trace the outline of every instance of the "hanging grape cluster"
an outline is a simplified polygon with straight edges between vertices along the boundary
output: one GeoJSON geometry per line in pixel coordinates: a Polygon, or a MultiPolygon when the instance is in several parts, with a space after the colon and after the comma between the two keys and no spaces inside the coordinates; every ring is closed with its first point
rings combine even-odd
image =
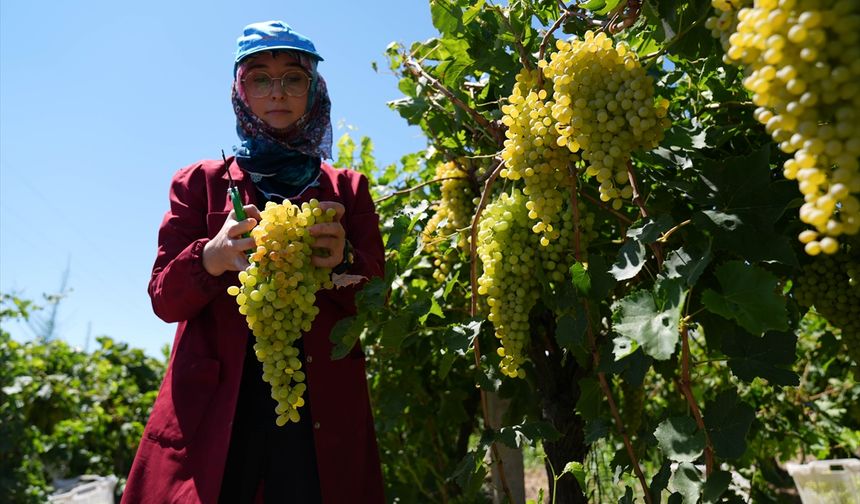
{"type": "Polygon", "coordinates": [[[478,294],[486,297],[490,312],[488,318],[494,325],[496,337],[502,341],[497,353],[502,359],[500,367],[505,376],[525,378],[525,371],[521,366],[525,362],[530,331],[529,314],[540,295],[541,284],[544,280],[554,282],[564,282],[566,266],[569,262],[573,225],[569,210],[561,213],[558,238],[546,246],[539,246],[540,237],[531,231],[530,220],[526,206],[527,198],[520,190],[513,190],[510,194],[503,193],[483,211],[479,225],[477,251],[483,270],[478,282],[478,294]]]}
{"type": "Polygon", "coordinates": [[[842,330],[842,340],[849,354],[856,363],[860,366],[860,257],[852,253],[843,246],[841,252],[830,256],[819,256],[803,267],[800,275],[796,280],[795,297],[802,306],[812,306],[832,324],[842,330]]]}
{"type": "Polygon", "coordinates": [[[549,62],[540,62],[546,78],[552,82],[553,89],[551,113],[557,135],[557,144],[581,155],[587,164],[586,175],[595,177],[599,184],[600,198],[618,209],[633,193],[628,181],[628,162],[633,151],[643,149],[649,150],[657,146],[670,122],[667,117],[668,99],[655,99],[653,80],[646,73],[634,52],[623,42],[616,45],[602,32],[596,35],[589,30],[581,40],[557,41],[557,52],[552,54],[549,62]]]}
{"type": "Polygon", "coordinates": [[[475,207],[475,194],[467,172],[455,162],[439,163],[436,169],[436,179],[444,179],[441,185],[441,198],[435,208],[435,212],[428,221],[423,233],[426,250],[432,254],[434,262],[433,278],[438,282],[444,282],[452,267],[458,260],[460,254],[469,250],[470,228],[475,207]],[[445,246],[452,238],[456,240],[451,246],[445,246]]]}
{"type": "MultiPolygon", "coordinates": [[[[736,30],[738,22],[737,15],[739,9],[752,5],[753,0],[712,0],[712,6],[719,15],[709,17],[705,23],[705,27],[710,30],[713,37],[719,38],[724,51],[727,52],[731,46],[729,38],[736,30]]],[[[729,64],[732,62],[724,55],[724,61],[729,64]]]]}
{"type": "MultiPolygon", "coordinates": [[[[753,6],[738,9],[736,30],[729,37],[725,60],[745,67],[744,85],[752,94],[752,101],[757,107],[755,116],[784,152],[794,155],[784,165],[785,178],[797,180],[805,201],[800,210],[800,219],[811,227],[799,236],[808,254],[835,253],[839,250],[838,236],[856,234],[860,229],[860,100],[860,2],[840,0],[757,0],[753,6]]],[[[714,0],[713,4],[720,10],[726,0],[714,0]]]]}
{"type": "Polygon", "coordinates": [[[280,205],[269,201],[261,214],[261,222],[250,232],[257,245],[250,258],[250,267],[238,273],[241,286],[229,286],[228,293],[236,298],[239,307],[255,337],[254,350],[257,358],[263,365],[263,380],[271,385],[272,398],[276,400],[277,425],[282,426],[289,421],[298,422],[300,418],[298,410],[304,404],[305,378],[298,350],[294,345],[304,332],[308,332],[319,310],[315,305],[316,293],[321,287],[331,288],[330,268],[315,268],[311,263],[313,237],[307,231],[308,227],[320,222],[331,222],[336,213],[334,209],[323,210],[316,199],[298,206],[286,200],[280,205]]]}
{"type": "Polygon", "coordinates": [[[579,155],[558,146],[558,137],[551,114],[552,102],[546,101],[551,87],[548,81],[543,89],[537,90],[538,72],[524,69],[516,76],[516,83],[507,104],[500,108],[504,114],[502,121],[507,128],[504,146],[501,156],[506,165],[500,172],[501,177],[514,181],[522,179],[526,183],[523,192],[528,198],[526,204],[529,218],[537,222],[530,226],[540,237],[541,246],[547,246],[560,235],[559,225],[562,207],[569,196],[569,184],[570,170],[579,159],[579,155]]]}

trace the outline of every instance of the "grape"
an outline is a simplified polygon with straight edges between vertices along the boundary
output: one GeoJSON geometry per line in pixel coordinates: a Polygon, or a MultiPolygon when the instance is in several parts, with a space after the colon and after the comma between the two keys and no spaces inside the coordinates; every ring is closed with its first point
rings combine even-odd
{"type": "Polygon", "coordinates": [[[539,246],[540,237],[532,231],[526,203],[526,197],[520,190],[513,190],[509,193],[502,193],[500,197],[485,208],[479,223],[477,250],[483,270],[478,280],[478,294],[486,297],[489,308],[488,318],[494,325],[496,337],[502,341],[497,353],[501,358],[500,369],[505,376],[525,378],[525,370],[521,367],[525,360],[530,331],[529,314],[539,297],[542,279],[558,283],[566,279],[566,269],[571,253],[570,241],[573,234],[573,225],[570,211],[562,212],[558,238],[548,245],[539,246]]]}
{"type": "Polygon", "coordinates": [[[841,329],[843,341],[849,356],[860,366],[860,257],[851,253],[847,246],[842,246],[834,255],[818,256],[810,263],[802,267],[800,275],[796,278],[794,293],[797,300],[802,306],[813,307],[834,326],[841,329]]]}
{"type": "Polygon", "coordinates": [[[501,109],[504,114],[502,121],[507,127],[504,147],[501,156],[506,165],[500,172],[501,177],[514,181],[522,179],[525,183],[524,194],[528,197],[527,206],[529,218],[536,221],[531,230],[541,236],[541,244],[545,246],[559,237],[558,224],[566,196],[569,192],[569,169],[580,159],[579,155],[571,152],[558,144],[558,134],[554,126],[555,121],[551,116],[552,101],[546,101],[552,84],[547,80],[544,88],[536,91],[538,72],[524,69],[516,77],[517,82],[508,101],[501,109]]]}
{"type": "Polygon", "coordinates": [[[282,426],[289,422],[298,422],[300,418],[298,409],[304,405],[305,376],[295,343],[310,327],[319,310],[315,305],[315,293],[321,288],[331,288],[330,268],[316,268],[311,263],[313,237],[307,232],[307,228],[317,223],[332,222],[336,213],[334,209],[323,210],[316,199],[312,199],[299,207],[286,200],[280,205],[269,201],[262,212],[259,224],[250,232],[257,246],[249,258],[250,265],[238,275],[241,286],[229,286],[227,293],[236,297],[237,304],[255,338],[254,350],[257,358],[263,365],[263,380],[271,385],[271,397],[276,400],[277,425],[282,426]]]}
{"type": "Polygon", "coordinates": [[[540,61],[545,77],[553,83],[553,101],[548,103],[557,135],[557,145],[565,147],[572,153],[579,153],[587,165],[585,174],[596,179],[599,184],[600,198],[618,209],[633,196],[628,180],[627,167],[632,151],[655,148],[663,138],[664,131],[669,125],[667,114],[669,102],[665,98],[655,99],[653,80],[646,73],[634,52],[623,41],[616,45],[602,32],[596,35],[589,30],[581,40],[556,41],[557,52],[552,54],[549,62],[540,61]]]}
{"type": "Polygon", "coordinates": [[[435,212],[428,221],[423,232],[426,250],[432,255],[435,267],[433,277],[438,282],[444,282],[453,265],[458,261],[460,254],[469,250],[472,217],[475,209],[475,193],[467,172],[455,162],[439,163],[436,169],[436,179],[446,179],[441,184],[441,198],[435,208],[435,212]],[[439,246],[445,239],[456,235],[456,241],[452,247],[439,246]]]}
{"type": "MultiPolygon", "coordinates": [[[[724,50],[727,55],[731,46],[729,39],[736,30],[738,22],[737,13],[741,8],[752,5],[753,0],[712,0],[712,5],[719,14],[708,18],[705,23],[706,29],[711,30],[712,37],[719,38],[724,50]]],[[[726,63],[731,63],[727,56],[723,56],[726,63]]]]}
{"type": "Polygon", "coordinates": [[[744,85],[752,94],[752,101],[758,107],[754,114],[783,151],[794,156],[785,162],[783,172],[786,178],[796,180],[805,201],[799,212],[800,219],[811,227],[799,236],[808,255],[833,254],[839,250],[838,236],[858,234],[860,227],[860,103],[860,2],[839,0],[802,0],[760,1],[736,11],[727,7],[727,0],[713,0],[712,4],[725,15],[735,14],[736,20],[733,33],[729,34],[724,60],[744,66],[744,85]]]}

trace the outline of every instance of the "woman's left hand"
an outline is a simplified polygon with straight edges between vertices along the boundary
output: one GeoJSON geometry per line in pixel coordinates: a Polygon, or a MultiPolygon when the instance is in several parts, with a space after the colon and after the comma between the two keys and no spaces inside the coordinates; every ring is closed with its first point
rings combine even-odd
{"type": "Polygon", "coordinates": [[[344,214],[345,210],[344,206],[340,203],[331,201],[321,201],[318,206],[324,211],[330,208],[335,209],[336,214],[331,223],[323,223],[315,224],[308,228],[310,235],[316,238],[312,246],[321,249],[325,249],[330,252],[327,257],[323,257],[314,255],[311,260],[312,264],[317,267],[333,268],[342,262],[346,238],[346,234],[340,220],[344,214]]]}

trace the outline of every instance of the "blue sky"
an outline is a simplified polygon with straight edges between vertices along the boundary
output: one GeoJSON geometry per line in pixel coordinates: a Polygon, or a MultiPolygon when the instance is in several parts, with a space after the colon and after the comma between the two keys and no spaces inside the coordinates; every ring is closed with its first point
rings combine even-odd
{"type": "MultiPolygon", "coordinates": [[[[40,2],[4,0],[0,4],[0,291],[40,301],[42,294],[56,292],[68,263],[70,295],[60,304],[58,334],[76,346],[84,347],[88,336],[108,335],[157,355],[164,344],[172,342],[175,326],[164,323],[152,314],[146,289],[156,250],[157,230],[166,209],[169,181],[174,171],[199,159],[217,157],[236,143],[230,91],[235,40],[247,23],[280,18],[313,40],[325,60],[319,68],[329,84],[336,140],[344,131],[338,124],[355,126],[353,136],[368,135],[374,140],[378,163],[387,164],[424,147],[424,138],[385,105],[399,96],[396,79],[386,71],[384,48],[392,41],[408,43],[434,36],[428,4],[425,0],[360,2],[178,1],[117,2],[113,1],[40,2]],[[379,62],[380,73],[372,71],[372,61],[379,62]]],[[[14,337],[25,340],[31,334],[25,326],[7,324],[14,337]]]]}

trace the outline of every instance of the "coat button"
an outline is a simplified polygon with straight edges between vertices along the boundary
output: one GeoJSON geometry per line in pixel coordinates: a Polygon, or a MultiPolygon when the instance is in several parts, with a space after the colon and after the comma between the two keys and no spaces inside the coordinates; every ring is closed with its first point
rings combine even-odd
{"type": "Polygon", "coordinates": [[[320,429],[320,424],[319,422],[315,422],[314,424],[314,428],[316,429],[320,429]]]}
{"type": "Polygon", "coordinates": [[[310,363],[313,361],[312,356],[308,355],[306,359],[307,362],[310,363]]]}

